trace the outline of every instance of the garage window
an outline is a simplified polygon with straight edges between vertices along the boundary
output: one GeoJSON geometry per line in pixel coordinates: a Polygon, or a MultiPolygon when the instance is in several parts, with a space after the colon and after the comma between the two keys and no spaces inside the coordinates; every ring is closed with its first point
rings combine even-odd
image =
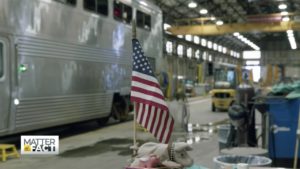
{"type": "Polygon", "coordinates": [[[3,51],[3,43],[0,43],[0,77],[2,77],[3,76],[4,66],[3,51]]]}
{"type": "Polygon", "coordinates": [[[167,41],[166,44],[166,52],[170,54],[173,52],[173,43],[171,41],[167,41]]]}
{"type": "Polygon", "coordinates": [[[108,0],[84,0],[84,9],[100,14],[107,16],[108,14],[108,0]]]}
{"type": "Polygon", "coordinates": [[[196,50],[195,54],[195,58],[198,59],[200,59],[200,50],[196,50]]]}

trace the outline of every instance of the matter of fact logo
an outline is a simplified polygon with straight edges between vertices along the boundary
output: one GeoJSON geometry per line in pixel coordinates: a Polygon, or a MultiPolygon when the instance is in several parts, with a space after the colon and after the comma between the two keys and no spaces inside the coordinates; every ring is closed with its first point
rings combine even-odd
{"type": "Polygon", "coordinates": [[[21,136],[21,154],[33,154],[31,155],[38,154],[42,154],[46,155],[51,154],[59,154],[59,137],[57,136],[21,136]]]}

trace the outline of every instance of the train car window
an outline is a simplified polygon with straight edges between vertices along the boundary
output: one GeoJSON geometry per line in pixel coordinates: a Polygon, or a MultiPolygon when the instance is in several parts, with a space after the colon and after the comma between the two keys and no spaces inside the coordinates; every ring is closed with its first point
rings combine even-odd
{"type": "Polygon", "coordinates": [[[94,0],[84,0],[84,4],[82,5],[84,5],[84,9],[92,11],[96,11],[96,1],[94,0]]]}
{"type": "Polygon", "coordinates": [[[96,0],[97,4],[97,13],[104,15],[106,15],[107,17],[108,13],[108,0],[96,0]]]}
{"type": "Polygon", "coordinates": [[[123,21],[127,23],[130,23],[132,19],[132,8],[129,6],[122,3],[117,0],[115,0],[114,3],[114,18],[117,20],[123,21]]]}
{"type": "Polygon", "coordinates": [[[123,14],[123,20],[124,18],[126,22],[129,23],[131,22],[132,18],[132,8],[130,6],[124,5],[123,8],[124,9],[123,14]]]}
{"type": "Polygon", "coordinates": [[[149,30],[151,29],[151,16],[142,12],[138,11],[137,12],[137,16],[136,14],[137,20],[137,26],[141,28],[143,28],[149,30]]]}
{"type": "Polygon", "coordinates": [[[146,14],[144,16],[144,22],[145,26],[144,24],[145,29],[146,29],[150,30],[151,26],[151,16],[146,14]]]}
{"type": "Polygon", "coordinates": [[[98,13],[99,14],[106,15],[107,17],[108,13],[108,0],[84,0],[84,9],[94,12],[98,13]]]}
{"type": "Polygon", "coordinates": [[[122,18],[122,10],[121,3],[118,2],[120,1],[114,1],[114,13],[113,11],[114,15],[114,18],[117,20],[121,20],[122,18]]]}
{"type": "Polygon", "coordinates": [[[4,44],[0,43],[0,77],[2,77],[3,76],[4,66],[3,51],[3,45],[4,44]]]}
{"type": "Polygon", "coordinates": [[[77,0],[53,0],[64,4],[65,4],[73,6],[76,6],[77,0]]]}
{"type": "Polygon", "coordinates": [[[136,19],[137,25],[137,26],[143,28],[144,26],[144,18],[143,20],[144,16],[143,13],[139,11],[137,11],[137,16],[136,14],[137,21],[136,19]]]}

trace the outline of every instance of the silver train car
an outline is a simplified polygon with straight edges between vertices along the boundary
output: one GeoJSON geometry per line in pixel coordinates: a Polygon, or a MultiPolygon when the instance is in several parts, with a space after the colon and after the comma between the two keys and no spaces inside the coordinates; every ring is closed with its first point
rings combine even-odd
{"type": "Polygon", "coordinates": [[[159,63],[163,53],[162,26],[162,13],[159,8],[146,1],[140,0],[17,0],[0,0],[0,136],[77,122],[91,120],[99,120],[104,123],[112,115],[122,120],[127,113],[128,107],[127,100],[130,93],[131,74],[132,36],[131,21],[133,17],[137,19],[137,37],[140,41],[147,57],[155,63],[159,63]]]}

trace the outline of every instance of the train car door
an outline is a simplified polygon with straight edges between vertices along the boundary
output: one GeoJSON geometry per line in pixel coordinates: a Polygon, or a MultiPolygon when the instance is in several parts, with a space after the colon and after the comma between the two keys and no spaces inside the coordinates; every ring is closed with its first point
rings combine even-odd
{"type": "Polygon", "coordinates": [[[10,93],[10,89],[9,62],[7,54],[8,52],[8,43],[6,39],[0,37],[0,131],[8,128],[9,118],[10,93]]]}

